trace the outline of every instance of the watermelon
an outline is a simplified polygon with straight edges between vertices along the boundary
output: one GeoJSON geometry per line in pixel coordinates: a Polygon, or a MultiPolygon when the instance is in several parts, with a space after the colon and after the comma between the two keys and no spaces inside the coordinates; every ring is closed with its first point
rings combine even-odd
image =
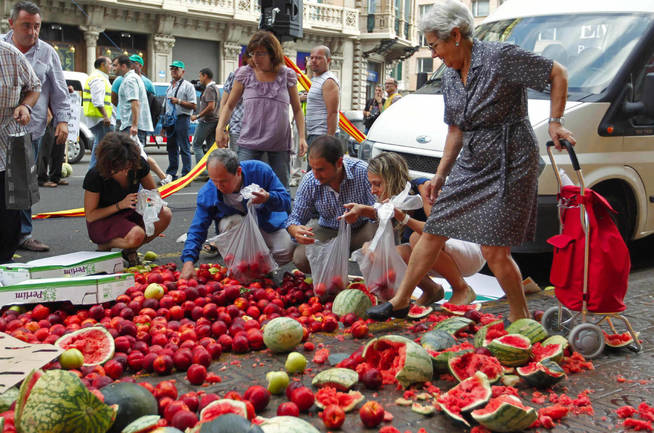
{"type": "Polygon", "coordinates": [[[161,417],[158,415],[147,415],[136,419],[129,424],[123,429],[121,433],[141,433],[148,432],[154,429],[157,425],[161,417]]]}
{"type": "Polygon", "coordinates": [[[441,351],[449,348],[457,344],[456,339],[449,333],[443,330],[433,330],[423,334],[420,340],[420,344],[426,349],[434,351],[441,351]]]}
{"type": "Polygon", "coordinates": [[[114,340],[111,334],[102,326],[94,326],[92,327],[84,328],[64,335],[57,340],[54,344],[64,350],[72,348],[78,349],[84,355],[84,366],[91,366],[100,365],[106,362],[112,358],[114,354],[115,348],[114,340]]]}
{"type": "Polygon", "coordinates": [[[332,403],[337,405],[346,412],[353,410],[358,404],[366,398],[359,392],[353,390],[346,393],[338,391],[336,388],[329,386],[325,386],[315,393],[315,403],[318,408],[323,409],[332,403]]]}
{"type": "Polygon", "coordinates": [[[11,405],[18,399],[19,395],[19,389],[15,386],[8,389],[0,394],[0,413],[4,412],[10,409],[11,405]]]}
{"type": "Polygon", "coordinates": [[[494,339],[487,347],[490,351],[503,365],[510,366],[520,366],[525,364],[529,361],[531,354],[531,344],[528,337],[518,334],[507,334],[507,335],[494,339]]]}
{"type": "Polygon", "coordinates": [[[438,323],[433,329],[436,330],[443,330],[451,334],[451,335],[455,335],[459,331],[469,327],[471,324],[475,324],[473,320],[463,317],[455,316],[444,320],[438,323]]]}
{"type": "Polygon", "coordinates": [[[87,389],[78,376],[71,372],[63,370],[50,370],[45,372],[32,373],[24,380],[20,390],[20,404],[16,405],[15,421],[18,432],[25,433],[49,433],[56,432],[79,433],[105,433],[113,423],[116,416],[117,407],[106,405],[87,389]]]}
{"type": "Polygon", "coordinates": [[[321,433],[315,427],[302,419],[298,417],[286,416],[276,416],[263,422],[260,426],[264,433],[321,433]]]}
{"type": "MultiPolygon", "coordinates": [[[[628,346],[633,343],[634,343],[634,339],[630,332],[625,332],[621,334],[609,334],[602,330],[606,346],[613,348],[619,348],[628,346]]],[[[638,337],[638,333],[635,333],[637,339],[638,337]]]]}
{"type": "Polygon", "coordinates": [[[248,419],[248,413],[246,404],[244,402],[231,399],[219,399],[210,403],[201,410],[200,415],[200,423],[204,423],[212,420],[222,415],[229,413],[232,413],[248,419]]]}
{"type": "Polygon", "coordinates": [[[486,347],[490,342],[496,338],[503,336],[507,334],[502,320],[498,320],[487,324],[481,327],[476,333],[473,340],[474,347],[486,347]]]}
{"type": "Polygon", "coordinates": [[[420,319],[426,317],[434,311],[433,307],[429,306],[421,306],[414,303],[410,308],[407,316],[411,319],[420,319]]]}
{"type": "Polygon", "coordinates": [[[481,303],[462,305],[458,305],[447,302],[441,305],[441,309],[446,312],[453,315],[462,316],[468,311],[473,311],[471,310],[479,311],[481,308],[481,303]]]}
{"type": "MultiPolygon", "coordinates": [[[[260,427],[242,416],[232,413],[226,413],[208,422],[205,422],[196,424],[193,428],[187,428],[185,433],[261,433],[263,432],[260,427]]],[[[172,427],[164,427],[168,429],[172,427]]],[[[167,433],[162,431],[161,433],[167,433]]]]}
{"type": "Polygon", "coordinates": [[[534,408],[526,406],[522,403],[518,397],[509,394],[505,394],[490,400],[488,404],[482,409],[477,409],[472,411],[471,415],[478,423],[494,432],[512,432],[525,430],[531,426],[538,417],[538,415],[534,408]]]}
{"type": "Polygon", "coordinates": [[[336,388],[337,390],[344,391],[352,387],[357,384],[359,379],[357,371],[345,368],[330,368],[319,373],[312,379],[312,385],[316,387],[330,386],[336,388]]]}
{"type": "Polygon", "coordinates": [[[367,293],[362,290],[356,289],[347,289],[338,293],[332,304],[332,312],[341,317],[348,313],[352,313],[358,317],[363,319],[367,318],[367,309],[374,305],[367,293]]]}
{"type": "Polygon", "coordinates": [[[411,410],[414,412],[427,416],[433,415],[434,414],[436,410],[435,406],[431,405],[423,405],[417,402],[413,402],[411,406],[411,410]]]}
{"type": "Polygon", "coordinates": [[[546,346],[552,344],[560,344],[562,348],[565,351],[567,347],[568,349],[569,343],[566,337],[561,335],[553,335],[542,341],[541,345],[546,346]]]}
{"type": "Polygon", "coordinates": [[[504,369],[498,360],[491,356],[470,352],[461,355],[450,357],[448,361],[449,370],[458,381],[462,381],[474,375],[476,371],[481,371],[487,376],[489,383],[493,383],[500,379],[504,373],[504,369]]]}
{"type": "Polygon", "coordinates": [[[463,343],[450,347],[439,352],[426,349],[431,358],[434,372],[435,374],[449,373],[449,368],[448,363],[450,358],[462,355],[469,352],[473,352],[474,348],[469,342],[463,342],[463,343]]]}
{"type": "Polygon", "coordinates": [[[273,319],[264,326],[263,333],[264,345],[275,353],[288,352],[294,349],[302,340],[304,331],[302,325],[295,319],[288,317],[278,317],[273,319]]]}
{"type": "Polygon", "coordinates": [[[437,399],[437,402],[443,411],[454,420],[470,426],[469,422],[463,417],[464,412],[470,411],[488,402],[492,394],[492,389],[485,374],[477,371],[474,375],[464,380],[445,393],[441,394],[437,399]]]}
{"type": "Polygon", "coordinates": [[[566,375],[562,367],[560,367],[558,363],[550,359],[544,359],[539,362],[533,362],[523,367],[518,367],[516,370],[519,375],[530,385],[539,388],[549,388],[563,379],[566,375]]]}
{"type": "Polygon", "coordinates": [[[518,334],[526,336],[532,344],[543,340],[548,337],[548,333],[541,323],[535,320],[527,318],[519,319],[509,325],[506,329],[507,333],[512,334],[518,334]]]}
{"type": "Polygon", "coordinates": [[[411,384],[425,382],[431,380],[433,372],[432,360],[423,347],[405,337],[394,335],[389,335],[376,338],[367,343],[363,351],[363,362],[357,366],[357,372],[361,373],[369,368],[377,368],[382,374],[384,384],[398,383],[405,388],[411,384]]]}
{"type": "Polygon", "coordinates": [[[539,343],[534,343],[532,346],[532,361],[537,362],[547,359],[551,359],[557,363],[562,360],[564,355],[562,345],[553,343],[547,345],[539,343]]]}
{"type": "Polygon", "coordinates": [[[103,387],[100,391],[104,397],[105,404],[118,406],[118,410],[115,422],[108,431],[108,433],[119,433],[130,423],[144,416],[158,414],[158,406],[157,401],[150,391],[143,387],[135,383],[123,382],[115,382],[103,387]]]}

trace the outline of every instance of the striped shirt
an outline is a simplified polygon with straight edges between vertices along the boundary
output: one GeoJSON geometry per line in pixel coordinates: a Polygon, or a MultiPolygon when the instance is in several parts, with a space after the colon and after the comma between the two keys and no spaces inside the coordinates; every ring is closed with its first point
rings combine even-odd
{"type": "MultiPolygon", "coordinates": [[[[240,99],[237,104],[232,113],[229,123],[229,130],[230,134],[240,134],[241,126],[241,121],[243,116],[243,112],[242,99],[240,99]]],[[[234,72],[230,72],[226,81],[223,86],[223,92],[227,94],[223,97],[228,97],[228,95],[231,91],[233,86],[234,78],[234,72]]]]}
{"type": "Polygon", "coordinates": [[[311,82],[311,86],[307,94],[306,117],[306,123],[307,135],[323,135],[327,134],[327,118],[328,114],[326,105],[324,101],[322,89],[323,84],[329,79],[333,79],[336,84],[340,87],[339,82],[335,74],[329,70],[318,76],[312,77],[311,82]]]}
{"type": "Polygon", "coordinates": [[[13,112],[20,103],[26,91],[41,91],[41,83],[28,61],[13,45],[0,41],[0,172],[6,170],[6,159],[9,134],[14,134],[24,131],[24,127],[17,124],[13,119],[13,112]]]}
{"type": "MultiPolygon", "coordinates": [[[[367,175],[368,164],[358,159],[346,157],[342,159],[345,175],[340,185],[339,192],[334,191],[329,185],[323,185],[315,179],[313,171],[309,171],[303,178],[297,190],[291,214],[286,223],[287,228],[292,225],[304,225],[311,219],[318,218],[320,226],[338,230],[339,222],[337,218],[345,212],[344,204],[351,203],[356,203],[368,205],[373,205],[375,201],[367,175]]],[[[367,219],[361,218],[352,225],[353,230],[366,223],[367,219]]]]}

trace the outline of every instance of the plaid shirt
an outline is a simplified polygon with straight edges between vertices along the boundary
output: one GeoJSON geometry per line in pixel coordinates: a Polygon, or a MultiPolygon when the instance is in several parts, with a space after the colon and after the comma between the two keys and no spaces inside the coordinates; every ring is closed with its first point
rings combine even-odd
{"type": "Polygon", "coordinates": [[[15,48],[11,45],[4,42],[0,41],[0,172],[6,170],[6,159],[8,140],[8,134],[24,132],[24,128],[13,121],[13,112],[23,99],[24,95],[27,91],[41,91],[41,83],[27,59],[15,48]]]}
{"type": "MultiPolygon", "coordinates": [[[[367,175],[367,162],[352,158],[343,158],[344,178],[340,185],[339,194],[327,185],[321,185],[315,178],[312,171],[308,172],[302,180],[296,193],[292,212],[286,223],[287,228],[292,225],[303,225],[313,218],[319,218],[319,225],[338,230],[339,224],[337,217],[345,212],[344,204],[355,203],[370,205],[375,204],[375,198],[370,191],[371,187],[367,175]]],[[[368,220],[361,218],[352,225],[353,229],[358,228],[368,220]]]]}
{"type": "MultiPolygon", "coordinates": [[[[241,121],[243,117],[243,113],[242,98],[233,110],[232,115],[230,119],[229,126],[229,132],[232,134],[239,134],[241,129],[241,121]]],[[[230,93],[232,89],[234,80],[234,72],[230,72],[226,81],[223,86],[223,92],[230,93]]]]}

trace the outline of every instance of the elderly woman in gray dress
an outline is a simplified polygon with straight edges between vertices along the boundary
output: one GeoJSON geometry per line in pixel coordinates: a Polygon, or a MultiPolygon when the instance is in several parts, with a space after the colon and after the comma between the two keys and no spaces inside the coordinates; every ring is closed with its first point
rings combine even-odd
{"type": "Polygon", "coordinates": [[[442,86],[445,108],[444,120],[448,129],[443,156],[429,187],[430,198],[434,204],[422,234],[412,253],[405,276],[394,297],[388,302],[369,309],[367,315],[376,320],[406,316],[411,295],[416,285],[432,266],[448,238],[460,239],[480,244],[488,265],[506,294],[510,309],[508,319],[512,321],[530,316],[523,290],[521,273],[510,252],[511,246],[533,239],[535,232],[539,151],[528,117],[526,88],[541,90],[551,84],[549,134],[559,150],[561,138],[576,144],[572,134],[561,123],[567,95],[567,72],[561,64],[506,43],[480,41],[472,38],[474,22],[470,11],[459,1],[447,0],[435,4],[419,23],[434,57],[440,58],[448,68],[443,74],[442,86]]]}

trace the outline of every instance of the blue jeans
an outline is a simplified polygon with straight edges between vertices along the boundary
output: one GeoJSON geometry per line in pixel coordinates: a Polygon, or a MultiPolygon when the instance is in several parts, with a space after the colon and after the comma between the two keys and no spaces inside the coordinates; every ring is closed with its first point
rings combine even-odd
{"type": "Polygon", "coordinates": [[[93,168],[96,164],[96,150],[98,145],[107,133],[112,132],[114,130],[112,125],[106,126],[103,121],[101,121],[90,129],[94,136],[94,141],[92,149],[91,159],[89,165],[89,169],[93,168]]]}
{"type": "Polygon", "coordinates": [[[207,150],[215,141],[215,133],[217,122],[206,122],[200,121],[197,126],[192,144],[196,165],[205,153],[202,147],[206,142],[207,150]]]}
{"type": "Polygon", "coordinates": [[[166,173],[171,175],[174,179],[177,178],[177,173],[179,166],[179,157],[181,153],[182,167],[182,176],[186,175],[192,169],[192,164],[188,134],[190,119],[190,115],[179,115],[176,120],[175,126],[173,130],[167,132],[167,148],[169,163],[166,173]]]}
{"type": "MultiPolygon", "coordinates": [[[[30,209],[20,210],[20,232],[19,245],[23,243],[27,239],[31,238],[32,228],[32,218],[31,207],[30,209]]],[[[33,139],[32,142],[34,157],[35,166],[38,156],[38,151],[40,147],[43,137],[39,137],[38,139],[33,139]]]]}
{"type": "Polygon", "coordinates": [[[259,151],[239,146],[238,153],[239,161],[250,160],[261,160],[264,154],[266,154],[268,161],[268,163],[281,182],[284,187],[289,191],[290,163],[290,155],[289,151],[259,151]]]}

